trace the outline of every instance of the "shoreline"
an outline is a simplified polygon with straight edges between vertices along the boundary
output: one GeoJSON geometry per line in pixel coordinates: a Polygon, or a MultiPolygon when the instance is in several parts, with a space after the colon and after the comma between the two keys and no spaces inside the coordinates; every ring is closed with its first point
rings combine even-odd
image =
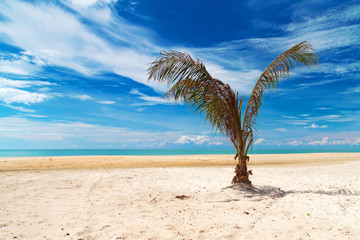
{"type": "MultiPolygon", "coordinates": [[[[234,154],[211,155],[180,155],[126,156],[65,156],[43,157],[0,157],[0,172],[7,171],[30,170],[72,169],[91,168],[133,168],[156,167],[207,167],[216,166],[220,167],[227,166],[235,166],[236,162],[233,158],[234,154]]],[[[250,154],[250,160],[248,164],[249,167],[262,166],[270,167],[279,166],[310,166],[336,164],[354,161],[360,161],[360,153],[334,153],[307,153],[285,154],[250,154]]]]}

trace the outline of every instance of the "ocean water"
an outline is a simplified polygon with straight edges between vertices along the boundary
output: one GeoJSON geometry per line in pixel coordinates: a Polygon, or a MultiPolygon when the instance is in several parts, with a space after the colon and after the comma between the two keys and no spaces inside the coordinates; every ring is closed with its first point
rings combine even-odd
{"type": "MultiPolygon", "coordinates": [[[[214,154],[235,154],[235,151],[231,149],[226,149],[222,150],[217,149],[211,150],[213,149],[25,149],[21,150],[0,150],[0,157],[30,157],[53,156],[95,156],[118,155],[138,155],[142,156],[149,155],[191,155],[214,154]]],[[[249,153],[252,154],[276,154],[299,153],[310,153],[333,152],[360,152],[360,149],[269,149],[263,150],[254,150],[249,153]]]]}

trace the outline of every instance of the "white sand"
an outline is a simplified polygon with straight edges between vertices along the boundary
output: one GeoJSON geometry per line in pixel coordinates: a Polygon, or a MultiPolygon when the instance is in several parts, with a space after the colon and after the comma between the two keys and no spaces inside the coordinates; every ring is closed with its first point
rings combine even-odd
{"type": "Polygon", "coordinates": [[[255,189],[249,191],[230,184],[234,166],[218,167],[117,168],[7,171],[0,171],[0,239],[127,239],[360,239],[360,156],[358,160],[344,163],[312,166],[292,165],[286,167],[252,166],[254,174],[251,178],[255,189]],[[182,200],[174,197],[184,194],[190,198],[182,200]]]}

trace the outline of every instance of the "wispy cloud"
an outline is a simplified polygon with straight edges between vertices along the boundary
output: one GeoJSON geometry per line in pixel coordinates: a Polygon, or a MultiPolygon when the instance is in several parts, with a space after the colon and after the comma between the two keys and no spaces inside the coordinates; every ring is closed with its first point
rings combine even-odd
{"type": "Polygon", "coordinates": [[[34,93],[18,89],[12,88],[0,88],[0,101],[2,101],[6,103],[6,104],[17,103],[31,104],[35,103],[39,103],[47,100],[53,98],[49,95],[40,93],[34,93]]]}
{"type": "Polygon", "coordinates": [[[343,122],[354,121],[356,118],[357,112],[350,112],[352,113],[342,114],[333,114],[320,116],[316,116],[308,117],[307,120],[310,121],[317,121],[336,122],[343,122]]]}
{"type": "Polygon", "coordinates": [[[10,108],[23,112],[32,113],[36,111],[32,109],[28,109],[21,106],[14,106],[7,104],[3,104],[3,106],[5,106],[9,108],[10,108]]]}
{"type": "Polygon", "coordinates": [[[98,101],[98,103],[106,105],[114,104],[115,102],[116,101],[105,100],[101,100],[103,101],[98,101]]]}
{"type": "Polygon", "coordinates": [[[257,139],[254,143],[255,145],[260,144],[262,144],[266,142],[267,141],[263,138],[261,138],[257,139]]]}
{"type": "MultiPolygon", "coordinates": [[[[73,9],[79,11],[79,17],[54,4],[42,2],[35,5],[27,2],[13,1],[3,1],[0,6],[0,14],[4,16],[7,20],[6,22],[0,22],[0,33],[7,35],[8,42],[26,50],[28,54],[39,57],[49,64],[73,69],[85,75],[91,75],[101,71],[111,71],[145,84],[156,85],[153,83],[147,83],[146,69],[147,64],[153,60],[154,51],[158,48],[150,48],[147,39],[150,32],[130,24],[125,20],[117,16],[115,17],[108,6],[104,4],[100,5],[95,5],[91,8],[73,9]],[[102,34],[95,34],[96,25],[94,30],[83,24],[79,18],[91,20],[96,23],[97,14],[92,14],[86,15],[90,10],[97,13],[97,9],[103,13],[105,8],[108,15],[109,23],[102,26],[104,30],[102,34]],[[123,44],[118,44],[120,40],[123,44]]],[[[80,4],[71,4],[71,6],[77,6],[80,4]]]]}
{"type": "Polygon", "coordinates": [[[3,78],[0,77],[0,87],[4,87],[19,88],[27,88],[31,87],[48,86],[55,85],[57,84],[46,81],[32,81],[18,80],[14,80],[3,78]]]}
{"type": "MultiPolygon", "coordinates": [[[[334,143],[331,141],[329,141],[329,137],[324,137],[320,140],[312,141],[306,143],[306,144],[311,145],[329,145],[334,143]]],[[[337,141],[338,143],[340,142],[338,141],[337,141]]]]}
{"type": "MultiPolygon", "coordinates": [[[[24,88],[37,87],[55,85],[57,85],[46,81],[33,81],[13,80],[4,78],[0,78],[0,100],[7,104],[16,103],[31,104],[43,102],[52,98],[52,96],[48,94],[28,91],[22,90],[18,88],[24,88]]],[[[20,111],[24,111],[25,109],[18,107],[11,106],[11,108],[16,109],[20,111]]]]}
{"type": "Polygon", "coordinates": [[[298,117],[294,116],[288,116],[284,115],[281,117],[288,119],[298,119],[298,117]]]}
{"type": "Polygon", "coordinates": [[[26,52],[22,52],[19,54],[10,54],[2,55],[0,52],[0,72],[13,74],[18,75],[31,75],[36,73],[39,69],[45,65],[46,65],[44,61],[42,61],[39,57],[35,56],[29,56],[26,52]]]}
{"type": "Polygon", "coordinates": [[[291,145],[296,146],[303,144],[303,142],[298,140],[293,140],[289,142],[288,141],[287,145],[291,145]]]}
{"type": "Polygon", "coordinates": [[[359,145],[360,143],[360,138],[350,138],[346,139],[336,138],[332,139],[329,137],[323,137],[320,139],[312,139],[296,140],[292,140],[284,144],[287,145],[291,145],[295,146],[304,145],[322,146],[327,145],[337,146],[342,145],[359,145]]]}
{"type": "Polygon", "coordinates": [[[358,85],[358,86],[350,88],[349,88],[345,91],[341,93],[345,94],[349,94],[360,93],[360,85],[358,85]]]}
{"type": "Polygon", "coordinates": [[[143,100],[143,102],[139,102],[131,104],[134,106],[143,106],[150,105],[167,104],[175,104],[171,102],[164,98],[160,97],[149,96],[143,93],[142,93],[137,89],[132,89],[130,92],[130,94],[135,95],[137,95],[139,99],[143,100]]]}
{"type": "Polygon", "coordinates": [[[307,17],[301,22],[288,24],[286,28],[287,31],[291,32],[303,30],[311,31],[312,30],[317,31],[315,30],[331,29],[351,23],[360,21],[360,6],[355,4],[348,4],[343,7],[334,8],[329,10],[322,15],[311,18],[312,17],[307,17]]]}
{"type": "Polygon", "coordinates": [[[67,96],[69,96],[69,97],[74,99],[78,99],[82,101],[91,100],[91,101],[95,101],[97,103],[107,105],[115,104],[116,103],[115,101],[107,100],[97,100],[93,97],[86,94],[72,94],[67,96]]]}
{"type": "Polygon", "coordinates": [[[318,128],[326,128],[329,126],[325,125],[318,125],[314,123],[310,124],[312,125],[306,126],[303,128],[315,128],[313,129],[318,128]]]}
{"type": "Polygon", "coordinates": [[[35,114],[26,114],[26,116],[34,118],[46,118],[47,116],[35,114]]]}
{"type": "Polygon", "coordinates": [[[86,94],[82,94],[80,95],[70,95],[69,97],[76,99],[83,100],[83,101],[87,100],[91,100],[94,98],[86,94]]]}
{"type": "Polygon", "coordinates": [[[309,83],[301,83],[297,85],[298,87],[307,88],[313,86],[326,85],[324,84],[332,83],[340,80],[322,80],[324,81],[320,81],[309,83]]]}
{"type": "Polygon", "coordinates": [[[176,140],[177,141],[173,141],[165,140],[167,141],[162,143],[163,147],[166,143],[178,144],[182,145],[186,144],[205,145],[205,144],[210,146],[213,145],[217,146],[225,144],[224,143],[224,142],[216,140],[215,137],[212,141],[208,136],[201,135],[195,136],[191,136],[183,135],[176,140]]]}
{"type": "Polygon", "coordinates": [[[188,137],[190,136],[181,136],[179,139],[174,142],[174,143],[183,144],[193,143],[198,144],[200,145],[210,141],[208,137],[204,136],[188,137]]]}
{"type": "Polygon", "coordinates": [[[72,8],[82,9],[86,9],[93,6],[100,5],[108,4],[112,2],[116,2],[118,0],[64,0],[63,3],[68,4],[68,5],[74,7],[72,8]]]}

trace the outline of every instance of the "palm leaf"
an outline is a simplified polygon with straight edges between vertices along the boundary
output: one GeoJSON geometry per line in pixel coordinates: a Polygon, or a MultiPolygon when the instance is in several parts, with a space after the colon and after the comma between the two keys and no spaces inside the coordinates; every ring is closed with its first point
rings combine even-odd
{"type": "Polygon", "coordinates": [[[219,80],[212,77],[207,71],[203,63],[199,60],[193,60],[189,54],[175,51],[161,52],[161,56],[152,63],[148,71],[149,75],[149,79],[160,82],[165,82],[173,86],[163,95],[168,98],[182,101],[193,108],[195,112],[202,113],[205,117],[205,122],[208,121],[215,130],[228,137],[238,146],[239,142],[242,138],[238,133],[242,133],[241,128],[241,108],[243,101],[243,97],[239,99],[239,95],[233,91],[229,85],[225,84],[219,80]]]}
{"type": "Polygon", "coordinates": [[[162,51],[159,56],[150,66],[148,70],[149,80],[152,79],[159,82],[165,82],[170,85],[180,80],[195,79],[199,82],[207,81],[211,81],[212,79],[211,75],[207,71],[204,64],[199,59],[195,60],[187,53],[183,53],[176,51],[162,51]]]}
{"type": "Polygon", "coordinates": [[[252,145],[254,138],[256,130],[255,126],[258,113],[261,106],[264,93],[267,90],[274,90],[277,86],[279,81],[284,78],[289,76],[291,69],[297,65],[301,66],[302,64],[308,67],[315,65],[317,63],[318,57],[315,53],[310,43],[306,41],[299,43],[283,53],[272,62],[265,70],[261,75],[257,81],[255,86],[249,98],[247,106],[245,111],[243,123],[243,127],[242,127],[245,132],[249,133],[248,144],[252,145]]]}

